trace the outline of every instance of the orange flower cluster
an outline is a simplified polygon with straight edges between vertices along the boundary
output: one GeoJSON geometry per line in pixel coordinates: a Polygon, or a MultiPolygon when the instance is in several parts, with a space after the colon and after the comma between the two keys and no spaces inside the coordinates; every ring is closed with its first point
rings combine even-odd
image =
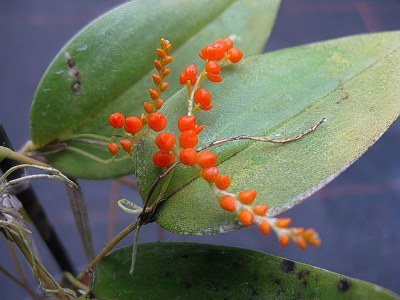
{"type": "MultiPolygon", "coordinates": [[[[211,103],[212,95],[208,90],[200,87],[203,80],[207,78],[210,82],[222,82],[221,67],[225,62],[238,63],[241,59],[244,52],[233,47],[233,39],[218,40],[211,44],[207,45],[199,52],[199,56],[205,61],[205,69],[198,75],[197,67],[193,64],[189,65],[180,75],[180,83],[187,86],[188,94],[188,114],[180,117],[177,123],[180,133],[178,138],[169,132],[162,132],[168,123],[165,116],[157,111],[165,101],[159,97],[167,89],[168,83],[163,80],[172,71],[165,67],[174,59],[168,55],[172,45],[163,38],[160,43],[162,49],[157,49],[158,60],[153,61],[158,74],[152,74],[155,88],[148,91],[153,103],[144,102],[145,113],[139,118],[133,116],[126,118],[120,113],[110,114],[109,123],[114,128],[124,128],[130,139],[124,139],[120,141],[122,148],[130,153],[133,147],[132,140],[142,130],[143,126],[159,133],[156,137],[154,142],[159,150],[154,154],[152,159],[154,164],[161,168],[169,167],[176,161],[188,166],[192,166],[199,175],[211,185],[221,207],[228,212],[236,213],[239,222],[244,226],[249,226],[255,223],[263,235],[267,235],[272,229],[277,234],[280,245],[286,247],[291,239],[299,248],[304,249],[309,245],[318,246],[321,242],[317,234],[313,229],[295,228],[289,228],[292,219],[286,218],[275,218],[266,216],[268,209],[267,204],[253,204],[257,194],[255,190],[244,190],[236,194],[227,192],[231,184],[230,176],[220,174],[217,165],[217,156],[213,152],[196,150],[199,140],[198,136],[204,128],[204,125],[198,125],[194,115],[198,109],[206,111],[214,108],[211,103]]],[[[120,147],[115,143],[110,143],[108,147],[111,154],[115,155],[120,147]]]]}
{"type": "MultiPolygon", "coordinates": [[[[168,82],[164,81],[171,71],[172,70],[166,67],[166,66],[173,61],[173,57],[168,55],[172,45],[166,39],[161,39],[160,44],[161,48],[155,49],[159,59],[154,61],[154,65],[157,71],[157,74],[153,74],[152,77],[155,87],[153,89],[149,89],[149,93],[152,103],[146,101],[143,105],[145,111],[140,118],[133,116],[126,117],[121,113],[117,112],[110,115],[108,121],[113,128],[120,128],[124,127],[125,132],[123,138],[119,142],[124,151],[131,153],[134,148],[134,146],[147,131],[148,128],[156,132],[162,131],[167,126],[167,118],[162,114],[157,112],[162,106],[164,104],[164,100],[160,98],[161,94],[168,88],[168,82]]],[[[161,165],[169,165],[174,158],[168,151],[164,151],[155,156],[155,160],[161,165]]],[[[119,151],[120,147],[116,142],[119,136],[115,134],[112,138],[113,142],[109,143],[108,146],[109,151],[112,155],[116,155],[119,151]]]]}

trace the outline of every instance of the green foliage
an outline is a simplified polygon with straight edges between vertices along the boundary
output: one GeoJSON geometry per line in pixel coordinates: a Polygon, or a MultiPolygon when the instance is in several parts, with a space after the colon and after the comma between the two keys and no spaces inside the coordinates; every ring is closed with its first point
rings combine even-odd
{"type": "Polygon", "coordinates": [[[45,73],[37,89],[31,111],[31,133],[34,147],[41,147],[47,144],[61,141],[64,143],[42,150],[49,162],[65,173],[82,178],[97,179],[108,178],[131,173],[133,169],[129,156],[120,156],[112,163],[104,163],[110,156],[105,146],[91,143],[77,139],[69,140],[84,134],[95,134],[106,138],[113,134],[107,122],[108,115],[116,111],[139,115],[143,112],[142,103],[149,98],[147,90],[152,87],[151,75],[156,54],[154,50],[163,36],[173,43],[172,55],[176,58],[170,67],[175,71],[168,78],[170,86],[165,95],[165,100],[179,90],[179,71],[194,61],[199,62],[196,51],[206,44],[212,42],[216,39],[234,34],[241,38],[236,44],[248,54],[260,53],[271,30],[280,2],[275,0],[224,0],[218,1],[178,0],[174,1],[148,0],[129,2],[98,18],[79,33],[60,51],[45,73]],[[75,80],[69,77],[65,55],[67,51],[75,63],[75,67],[80,71],[80,92],[74,94],[70,89],[75,80]],[[63,146],[68,147],[56,153],[49,151],[63,146]]]}
{"type": "MultiPolygon", "coordinates": [[[[292,207],[333,179],[369,148],[398,116],[400,112],[399,90],[400,32],[355,36],[283,50],[246,59],[239,66],[232,66],[223,71],[224,82],[209,88],[213,91],[214,107],[212,111],[198,114],[198,124],[206,124],[206,129],[200,134],[201,144],[242,134],[282,139],[295,135],[307,130],[324,117],[328,120],[314,132],[300,140],[286,144],[269,144],[258,142],[231,142],[212,149],[219,155],[219,171],[232,177],[231,189],[237,192],[243,189],[257,189],[259,202],[268,203],[274,215],[292,207]]],[[[163,196],[169,198],[160,211],[158,221],[161,226],[170,231],[188,234],[207,234],[228,231],[239,227],[234,215],[221,210],[209,185],[190,169],[183,166],[175,171],[163,196]]],[[[151,154],[156,150],[143,142],[138,157],[138,181],[142,197],[146,197],[149,188],[161,171],[151,163],[151,154]]],[[[168,131],[177,132],[175,123],[178,117],[184,114],[186,108],[185,93],[181,91],[171,98],[161,110],[169,119],[168,131]]]]}
{"type": "Polygon", "coordinates": [[[210,245],[186,243],[157,243],[139,245],[134,277],[129,276],[131,253],[131,247],[119,249],[101,261],[96,270],[96,280],[94,286],[94,292],[96,299],[249,299],[398,299],[395,295],[388,291],[371,284],[314,267],[258,252],[250,250],[210,245]]]}
{"type": "MultiPolygon", "coordinates": [[[[242,135],[281,139],[295,136],[308,130],[323,118],[327,120],[314,132],[295,142],[283,144],[242,141],[229,142],[213,148],[218,156],[218,167],[221,173],[229,175],[232,180],[231,191],[238,192],[244,189],[257,189],[257,203],[268,203],[271,216],[289,209],[332,180],[365,152],[400,114],[399,90],[400,32],[361,35],[296,47],[261,55],[250,56],[260,52],[271,30],[280,2],[274,0],[168,1],[131,1],[97,19],[74,37],[59,53],[49,67],[37,89],[31,113],[31,128],[33,148],[44,155],[51,164],[67,174],[81,178],[102,179],[135,172],[142,198],[146,199],[151,186],[162,172],[150,160],[156,149],[151,139],[143,139],[133,157],[121,153],[112,161],[105,145],[113,132],[106,121],[109,114],[118,111],[128,115],[141,115],[143,102],[148,99],[147,90],[152,87],[152,66],[158,42],[163,36],[171,41],[175,60],[170,66],[174,72],[168,79],[170,85],[163,98],[167,100],[161,111],[168,117],[168,131],[178,135],[177,118],[187,112],[187,94],[178,83],[179,72],[188,64],[201,62],[196,53],[203,45],[234,33],[241,38],[234,44],[245,51],[246,58],[240,63],[223,69],[221,84],[206,82],[204,87],[212,91],[214,110],[197,114],[198,124],[205,124],[205,129],[200,135],[200,146],[216,140],[242,135]],[[66,60],[70,56],[75,64],[73,71],[79,70],[80,76],[69,73],[66,60]],[[70,88],[79,81],[78,88],[70,88]]],[[[220,298],[289,299],[297,298],[346,299],[394,299],[394,295],[375,286],[312,267],[252,251],[205,245],[166,243],[139,245],[136,270],[132,279],[129,275],[131,248],[120,249],[101,261],[97,270],[94,291],[98,299],[121,298],[159,298],[161,290],[163,299],[174,299],[179,296],[216,299],[220,298]]],[[[158,187],[152,200],[166,199],[158,212],[157,221],[164,229],[181,234],[213,234],[241,228],[234,215],[220,209],[210,186],[190,168],[179,165],[158,187]]]]}

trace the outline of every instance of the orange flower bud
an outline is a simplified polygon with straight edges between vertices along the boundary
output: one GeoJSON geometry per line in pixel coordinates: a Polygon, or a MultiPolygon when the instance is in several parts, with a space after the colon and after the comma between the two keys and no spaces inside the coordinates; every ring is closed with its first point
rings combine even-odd
{"type": "Polygon", "coordinates": [[[248,205],[252,203],[256,197],[256,191],[254,190],[245,190],[241,192],[236,197],[244,204],[248,205]]]}
{"type": "Polygon", "coordinates": [[[221,207],[225,210],[230,212],[234,212],[236,209],[236,203],[233,197],[228,195],[225,195],[219,199],[219,203],[221,207]]]}
{"type": "Polygon", "coordinates": [[[258,204],[260,205],[256,205],[252,207],[254,214],[261,216],[265,216],[266,213],[268,208],[266,204],[258,204]]]}
{"type": "Polygon", "coordinates": [[[245,226],[249,226],[253,224],[253,215],[250,211],[246,210],[243,210],[238,213],[238,219],[241,224],[245,226]]]}
{"type": "Polygon", "coordinates": [[[261,222],[258,227],[262,234],[264,235],[268,235],[270,231],[271,228],[269,223],[265,220],[261,221],[261,222]]]}
{"type": "Polygon", "coordinates": [[[289,218],[281,218],[276,221],[275,225],[281,228],[285,228],[289,227],[291,223],[291,219],[289,218]]]}
{"type": "Polygon", "coordinates": [[[202,176],[206,181],[211,183],[215,181],[218,176],[219,170],[218,172],[218,168],[214,167],[210,167],[210,168],[203,169],[201,173],[202,176]]]}
{"type": "Polygon", "coordinates": [[[219,175],[216,180],[215,183],[216,187],[221,190],[227,190],[225,189],[229,188],[231,181],[229,177],[225,175],[219,175]]]}
{"type": "Polygon", "coordinates": [[[164,100],[160,98],[158,99],[154,102],[154,107],[155,105],[156,109],[160,109],[163,105],[164,104],[164,100]]]}
{"type": "Polygon", "coordinates": [[[289,241],[289,237],[287,233],[280,233],[278,236],[279,243],[282,247],[286,247],[288,245],[289,241]]]}

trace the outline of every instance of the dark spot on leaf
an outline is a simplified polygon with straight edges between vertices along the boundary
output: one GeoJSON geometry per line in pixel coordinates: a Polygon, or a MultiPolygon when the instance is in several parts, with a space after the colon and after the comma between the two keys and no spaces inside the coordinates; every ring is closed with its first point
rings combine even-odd
{"type": "Polygon", "coordinates": [[[75,64],[72,58],[68,57],[70,58],[67,58],[67,64],[69,68],[73,68],[75,65],[75,64]]]}
{"type": "Polygon", "coordinates": [[[303,295],[302,292],[298,291],[296,294],[294,299],[299,300],[303,299],[303,295]]]}
{"type": "Polygon", "coordinates": [[[165,272],[165,276],[166,278],[170,277],[171,273],[168,271],[165,272]]]}
{"type": "Polygon", "coordinates": [[[308,270],[302,270],[297,273],[297,276],[300,281],[301,280],[305,288],[306,287],[308,286],[308,282],[307,278],[310,274],[310,271],[308,270]]]}
{"type": "Polygon", "coordinates": [[[287,273],[288,273],[294,270],[295,266],[295,262],[294,262],[290,260],[283,259],[281,264],[281,268],[282,272],[287,273]]]}
{"type": "Polygon", "coordinates": [[[76,81],[72,83],[71,84],[71,90],[76,97],[80,92],[81,90],[81,85],[80,81],[76,81]]]}
{"type": "Polygon", "coordinates": [[[343,279],[340,279],[338,283],[337,288],[339,291],[344,292],[348,291],[351,287],[351,282],[349,280],[345,279],[341,278],[343,279]]]}
{"type": "Polygon", "coordinates": [[[182,254],[182,258],[188,259],[189,258],[188,254],[184,254],[183,256],[182,254]]]}
{"type": "Polygon", "coordinates": [[[349,97],[349,93],[344,86],[342,81],[340,81],[339,84],[339,88],[343,94],[341,98],[335,103],[339,104],[343,101],[348,99],[349,97]]]}

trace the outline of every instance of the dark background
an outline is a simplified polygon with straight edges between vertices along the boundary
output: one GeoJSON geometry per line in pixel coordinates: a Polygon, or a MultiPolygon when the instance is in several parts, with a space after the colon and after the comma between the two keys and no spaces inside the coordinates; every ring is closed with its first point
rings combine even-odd
{"type": "MultiPolygon", "coordinates": [[[[284,249],[279,248],[274,235],[262,239],[256,228],[249,228],[221,235],[200,237],[179,236],[164,231],[154,224],[144,227],[139,241],[146,242],[161,240],[189,241],[228,245],[253,249],[281,256],[375,283],[400,293],[400,155],[400,122],[396,121],[367,153],[330,184],[312,196],[307,201],[284,214],[293,218],[294,223],[302,226],[316,228],[322,237],[323,243],[321,247],[302,251],[292,245],[284,249]]],[[[69,1],[39,0],[8,1],[0,0],[0,119],[17,149],[29,139],[29,110],[35,89],[45,69],[58,51],[69,38],[92,19],[123,1],[99,0],[69,1]]],[[[354,34],[400,29],[400,1],[392,0],[349,1],[327,0],[283,0],[274,30],[265,51],[270,51],[306,43],[354,34]]],[[[65,246],[76,266],[83,267],[86,262],[80,240],[74,224],[64,186],[56,182],[42,181],[34,184],[36,190],[60,236],[67,241],[65,246]]],[[[95,251],[99,251],[108,239],[109,233],[107,222],[110,215],[109,204],[111,182],[82,181],[94,237],[95,251]]],[[[21,289],[0,273],[0,287],[1,299],[21,299],[27,296],[21,289]]],[[[34,233],[43,262],[53,274],[59,274],[58,269],[45,247],[34,233]]],[[[116,221],[114,232],[121,229],[132,221],[130,216],[116,209],[114,217],[116,221]]],[[[3,241],[0,244],[0,264],[10,270],[15,271],[3,241]]],[[[125,187],[120,187],[120,198],[124,197],[138,201],[138,195],[125,187]]],[[[128,238],[123,244],[130,244],[133,238],[128,238]]],[[[26,267],[29,278],[31,272],[26,267]]]]}

